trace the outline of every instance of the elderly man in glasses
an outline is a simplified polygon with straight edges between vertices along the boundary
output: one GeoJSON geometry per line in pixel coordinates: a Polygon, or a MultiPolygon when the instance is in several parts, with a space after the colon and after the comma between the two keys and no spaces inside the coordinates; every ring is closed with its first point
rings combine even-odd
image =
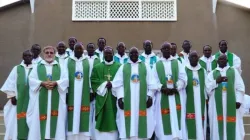
{"type": "Polygon", "coordinates": [[[29,78],[30,94],[30,100],[27,113],[27,123],[30,129],[28,139],[54,139],[58,140],[65,139],[66,113],[66,94],[69,82],[68,81],[68,74],[61,69],[58,63],[54,58],[56,53],[56,49],[52,46],[48,46],[43,49],[43,53],[44,59],[34,67],[30,74],[29,78]]]}

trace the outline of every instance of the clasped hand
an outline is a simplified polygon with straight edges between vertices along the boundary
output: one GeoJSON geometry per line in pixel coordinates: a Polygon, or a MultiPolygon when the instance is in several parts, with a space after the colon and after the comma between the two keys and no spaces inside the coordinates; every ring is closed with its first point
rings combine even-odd
{"type": "Polygon", "coordinates": [[[51,90],[55,87],[57,86],[57,82],[53,81],[45,81],[41,83],[42,86],[49,90],[51,90]]]}
{"type": "MultiPolygon", "coordinates": [[[[146,104],[147,108],[150,108],[152,106],[153,102],[152,97],[148,96],[148,98],[146,104]]],[[[124,110],[124,105],[123,98],[119,98],[121,99],[118,99],[118,105],[120,109],[124,110]]]]}
{"type": "Polygon", "coordinates": [[[178,94],[178,90],[175,88],[170,89],[164,86],[163,85],[161,89],[161,93],[162,93],[166,95],[171,95],[178,94]]]}

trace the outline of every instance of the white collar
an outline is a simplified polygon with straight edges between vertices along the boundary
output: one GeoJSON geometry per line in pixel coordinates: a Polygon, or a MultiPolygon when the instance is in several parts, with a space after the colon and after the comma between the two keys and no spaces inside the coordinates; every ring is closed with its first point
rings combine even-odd
{"type": "Polygon", "coordinates": [[[127,63],[134,64],[140,63],[141,61],[138,57],[138,61],[134,63],[135,62],[133,62],[129,59],[127,63]]]}
{"type": "Polygon", "coordinates": [[[66,51],[72,52],[74,51],[69,48],[67,48],[66,51]]]}
{"type": "Polygon", "coordinates": [[[103,53],[103,51],[101,52],[99,49],[99,48],[95,50],[96,53],[103,53]]]}
{"type": "Polygon", "coordinates": [[[32,60],[37,61],[39,61],[43,59],[39,56],[36,58],[32,60]]]}
{"type": "Polygon", "coordinates": [[[193,67],[190,65],[190,63],[186,65],[187,68],[194,71],[199,71],[197,70],[201,69],[201,67],[199,63],[198,64],[197,66],[193,67]]]}
{"type": "Polygon", "coordinates": [[[228,66],[223,67],[225,68],[221,68],[218,66],[217,65],[216,70],[222,71],[226,71],[231,67],[227,65],[228,66]]]}
{"type": "Polygon", "coordinates": [[[128,58],[127,54],[125,52],[124,55],[122,57],[117,53],[116,52],[115,56],[121,59],[122,58],[128,58]]]}
{"type": "Polygon", "coordinates": [[[77,58],[73,55],[70,56],[70,58],[76,61],[81,61],[87,58],[86,57],[83,53],[82,57],[78,58],[80,59],[77,58]]]}
{"type": "Polygon", "coordinates": [[[66,58],[68,56],[65,52],[63,55],[59,55],[57,51],[56,56],[56,57],[61,58],[66,58]]]}
{"type": "Polygon", "coordinates": [[[175,58],[173,59],[178,59],[179,57],[177,53],[175,56],[170,55],[172,56],[171,57],[175,58]]]}
{"type": "Polygon", "coordinates": [[[99,58],[95,55],[91,56],[91,57],[88,55],[86,55],[86,58],[89,59],[94,59],[99,58]]]}
{"type": "Polygon", "coordinates": [[[203,55],[200,59],[201,60],[205,62],[209,60],[211,60],[211,63],[215,58],[216,57],[211,55],[209,58],[208,58],[203,55]]]}
{"type": "Polygon", "coordinates": [[[115,62],[114,61],[113,59],[111,62],[108,62],[104,60],[105,65],[111,65],[115,62]]]}
{"type": "Polygon", "coordinates": [[[30,64],[27,66],[25,63],[24,65],[24,61],[22,61],[20,65],[22,65],[24,67],[29,69],[33,67],[33,66],[34,65],[30,64]]]}
{"type": "Polygon", "coordinates": [[[164,61],[169,61],[174,60],[174,57],[171,56],[167,59],[163,57],[161,57],[161,60],[164,61]]]}
{"type": "Polygon", "coordinates": [[[227,51],[224,53],[223,53],[220,51],[219,50],[220,54],[224,54],[227,55],[228,53],[228,51],[227,51]]]}
{"type": "Polygon", "coordinates": [[[58,64],[58,62],[54,60],[52,63],[49,63],[44,60],[42,60],[41,63],[45,65],[53,65],[58,64]]]}
{"type": "Polygon", "coordinates": [[[151,57],[155,56],[155,53],[154,52],[150,52],[152,53],[148,55],[147,54],[146,55],[144,51],[141,55],[145,57],[151,57]]]}
{"type": "Polygon", "coordinates": [[[183,51],[179,52],[182,53],[185,57],[185,55],[188,56],[189,54],[183,51]]]}

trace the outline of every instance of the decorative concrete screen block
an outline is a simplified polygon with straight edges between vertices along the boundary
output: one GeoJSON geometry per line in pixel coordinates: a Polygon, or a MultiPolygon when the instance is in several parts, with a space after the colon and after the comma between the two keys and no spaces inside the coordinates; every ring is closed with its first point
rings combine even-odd
{"type": "Polygon", "coordinates": [[[161,19],[174,19],[176,11],[174,10],[175,8],[175,4],[177,4],[173,1],[142,1],[142,18],[145,19],[150,19],[154,20],[161,19]]]}
{"type": "Polygon", "coordinates": [[[72,20],[75,21],[176,21],[177,19],[177,0],[73,0],[72,15],[72,20]]]}
{"type": "Polygon", "coordinates": [[[74,17],[72,18],[79,19],[106,19],[107,17],[107,2],[105,1],[85,1],[77,0],[73,3],[74,5],[73,9],[72,7],[74,14],[73,12],[74,17]]]}
{"type": "Polygon", "coordinates": [[[110,18],[113,19],[138,19],[139,17],[139,2],[137,1],[110,1],[110,18]]]}

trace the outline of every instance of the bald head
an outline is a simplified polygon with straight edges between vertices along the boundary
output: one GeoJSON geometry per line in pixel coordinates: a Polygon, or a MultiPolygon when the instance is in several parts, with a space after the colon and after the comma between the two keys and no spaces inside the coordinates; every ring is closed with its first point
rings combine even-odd
{"type": "Polygon", "coordinates": [[[113,51],[112,47],[108,46],[107,45],[104,49],[104,57],[105,61],[109,62],[113,61],[113,51]]]}
{"type": "Polygon", "coordinates": [[[161,51],[163,55],[163,57],[167,59],[170,58],[170,54],[171,44],[168,42],[164,42],[161,46],[161,51]]]}
{"type": "Polygon", "coordinates": [[[191,51],[189,54],[189,58],[190,64],[192,67],[196,67],[198,65],[199,57],[197,51],[191,51]]]}
{"type": "Polygon", "coordinates": [[[117,51],[120,56],[123,56],[125,54],[126,46],[125,48],[125,43],[123,42],[119,42],[117,45],[117,51]]]}
{"type": "Polygon", "coordinates": [[[203,48],[203,53],[206,58],[210,58],[212,54],[212,47],[208,45],[205,45],[203,48]]]}
{"type": "Polygon", "coordinates": [[[225,54],[221,54],[223,55],[220,55],[217,61],[218,64],[220,68],[223,68],[227,66],[227,56],[225,54]]]}
{"type": "Polygon", "coordinates": [[[138,61],[139,56],[139,52],[137,48],[136,47],[132,47],[129,52],[129,56],[131,61],[135,63],[136,62],[138,61]]]}
{"type": "Polygon", "coordinates": [[[75,57],[79,59],[81,57],[82,57],[84,49],[83,44],[81,43],[76,43],[74,46],[74,53],[75,57]]]}
{"type": "Polygon", "coordinates": [[[66,44],[62,41],[60,41],[57,45],[57,50],[59,55],[61,55],[65,54],[66,50],[66,44]]]}
{"type": "Polygon", "coordinates": [[[31,51],[29,50],[27,50],[23,52],[22,57],[24,61],[24,64],[28,65],[32,63],[33,55],[31,51]]]}
{"type": "Polygon", "coordinates": [[[145,40],[143,43],[143,47],[146,55],[147,53],[147,55],[151,54],[153,46],[153,45],[152,41],[148,40],[145,40]]]}

